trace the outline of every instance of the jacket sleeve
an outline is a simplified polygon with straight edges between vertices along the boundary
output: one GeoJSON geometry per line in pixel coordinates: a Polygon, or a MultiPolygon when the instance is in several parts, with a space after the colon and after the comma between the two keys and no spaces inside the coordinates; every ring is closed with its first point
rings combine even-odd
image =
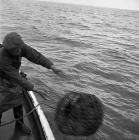
{"type": "Polygon", "coordinates": [[[40,65],[49,69],[51,69],[51,67],[53,64],[50,60],[34,49],[29,46],[25,44],[22,46],[22,56],[26,58],[30,61],[36,64],[40,65]]]}
{"type": "Polygon", "coordinates": [[[3,70],[6,75],[7,75],[8,79],[10,79],[10,81],[20,85],[20,86],[29,91],[31,91],[34,87],[34,85],[26,79],[21,76],[18,71],[18,70],[13,67],[4,67],[4,69],[3,70]]]}

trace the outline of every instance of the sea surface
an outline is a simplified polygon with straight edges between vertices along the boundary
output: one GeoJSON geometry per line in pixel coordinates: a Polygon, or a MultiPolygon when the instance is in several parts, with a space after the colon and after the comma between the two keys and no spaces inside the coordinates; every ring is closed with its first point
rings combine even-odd
{"type": "MultiPolygon", "coordinates": [[[[18,32],[23,38],[24,42],[36,49],[52,61],[58,68],[62,69],[67,76],[66,78],[61,78],[56,75],[50,70],[30,62],[24,58],[21,69],[28,74],[28,78],[32,81],[37,88],[45,93],[48,99],[47,102],[48,106],[42,106],[43,109],[49,121],[54,134],[55,134],[57,140],[139,140],[139,11],[133,11],[113,9],[76,5],[70,5],[35,1],[11,0],[1,0],[0,9],[0,14],[1,18],[0,23],[0,42],[2,42],[4,36],[11,31],[18,32]],[[54,117],[55,110],[57,103],[66,93],[71,91],[81,91],[87,93],[96,95],[101,100],[104,105],[104,117],[103,124],[96,134],[88,137],[79,137],[67,136],[60,133],[55,124],[54,117]]],[[[44,101],[36,94],[39,101],[44,101]]]]}

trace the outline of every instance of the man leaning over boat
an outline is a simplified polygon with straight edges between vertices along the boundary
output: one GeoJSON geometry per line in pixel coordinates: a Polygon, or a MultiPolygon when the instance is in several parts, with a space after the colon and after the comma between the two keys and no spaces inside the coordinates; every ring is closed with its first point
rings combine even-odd
{"type": "MultiPolygon", "coordinates": [[[[24,42],[19,34],[15,32],[11,32],[4,37],[2,44],[0,44],[0,122],[1,124],[2,113],[12,108],[13,108],[13,110],[14,118],[17,119],[23,116],[23,105],[22,107],[23,99],[23,89],[30,91],[36,90],[34,86],[31,82],[24,78],[19,74],[19,70],[21,63],[21,58],[24,57],[34,63],[42,66],[48,69],[52,69],[54,73],[62,76],[63,72],[55,67],[53,63],[51,61],[36,50],[24,43],[24,42]]],[[[26,134],[31,134],[31,129],[24,123],[23,119],[19,119],[21,120],[16,121],[15,126],[26,134]]]]}

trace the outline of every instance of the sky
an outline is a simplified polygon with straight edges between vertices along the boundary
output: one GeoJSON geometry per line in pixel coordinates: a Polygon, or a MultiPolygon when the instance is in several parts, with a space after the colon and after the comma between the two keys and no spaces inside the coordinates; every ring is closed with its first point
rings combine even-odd
{"type": "Polygon", "coordinates": [[[122,9],[137,10],[139,11],[139,0],[40,0],[43,1],[57,2],[68,3],[77,4],[88,5],[97,6],[104,7],[115,8],[122,9]]]}

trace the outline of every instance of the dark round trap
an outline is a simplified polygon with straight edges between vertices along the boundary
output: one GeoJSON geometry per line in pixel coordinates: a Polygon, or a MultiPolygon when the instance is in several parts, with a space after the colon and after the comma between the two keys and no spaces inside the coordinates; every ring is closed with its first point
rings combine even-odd
{"type": "Polygon", "coordinates": [[[69,135],[74,135],[87,136],[95,133],[101,125],[102,124],[103,116],[103,106],[101,102],[95,95],[88,94],[82,93],[72,92],[67,94],[59,101],[59,102],[57,106],[55,117],[56,123],[58,127],[59,130],[63,133],[69,135]]]}

